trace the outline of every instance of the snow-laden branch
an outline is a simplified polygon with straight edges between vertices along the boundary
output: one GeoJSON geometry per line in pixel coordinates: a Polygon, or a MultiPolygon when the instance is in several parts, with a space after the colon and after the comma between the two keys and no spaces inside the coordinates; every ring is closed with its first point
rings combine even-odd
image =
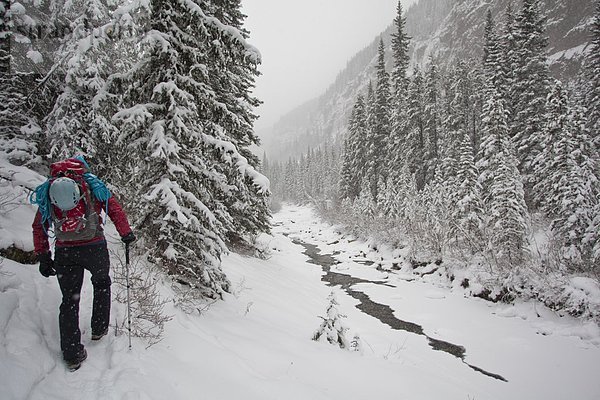
{"type": "Polygon", "coordinates": [[[234,144],[228,141],[222,140],[209,135],[203,134],[203,140],[213,146],[222,150],[225,155],[231,159],[238,169],[240,173],[252,180],[255,186],[259,187],[259,193],[268,193],[270,185],[269,179],[257,171],[249,164],[247,159],[239,153],[234,144]]]}
{"type": "Polygon", "coordinates": [[[123,123],[129,124],[134,123],[132,124],[142,123],[147,120],[151,119],[154,115],[148,109],[156,107],[156,104],[150,103],[148,104],[137,104],[132,107],[118,111],[112,118],[113,122],[119,121],[123,123]]]}
{"type": "Polygon", "coordinates": [[[164,120],[154,121],[151,128],[152,135],[147,146],[152,152],[151,157],[170,159],[172,156],[177,158],[180,149],[179,144],[169,135],[165,133],[164,120]]]}
{"type": "MultiPolygon", "coordinates": [[[[210,209],[192,193],[183,189],[178,183],[164,177],[158,184],[153,185],[152,189],[146,198],[149,202],[160,198],[160,203],[167,208],[168,214],[174,214],[181,225],[186,225],[194,214],[190,209],[185,208],[180,204],[178,199],[183,199],[188,202],[206,218],[211,225],[216,223],[217,219],[210,209]]],[[[164,217],[167,219],[168,215],[164,217]]]]}
{"type": "Polygon", "coordinates": [[[192,12],[197,14],[208,23],[214,26],[225,34],[237,41],[246,49],[245,55],[251,59],[256,64],[260,63],[262,58],[259,50],[254,46],[248,43],[239,30],[233,27],[224,24],[216,18],[207,16],[198,4],[191,0],[179,0],[182,5],[186,7],[192,12]]]}

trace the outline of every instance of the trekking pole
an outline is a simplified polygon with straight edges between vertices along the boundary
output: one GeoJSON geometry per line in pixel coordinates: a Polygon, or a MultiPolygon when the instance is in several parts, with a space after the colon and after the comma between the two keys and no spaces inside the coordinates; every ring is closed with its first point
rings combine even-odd
{"type": "Polygon", "coordinates": [[[129,349],[130,351],[132,347],[131,338],[131,311],[130,292],[129,269],[129,247],[130,243],[126,243],[125,256],[126,279],[127,299],[127,311],[128,329],[129,349]]]}

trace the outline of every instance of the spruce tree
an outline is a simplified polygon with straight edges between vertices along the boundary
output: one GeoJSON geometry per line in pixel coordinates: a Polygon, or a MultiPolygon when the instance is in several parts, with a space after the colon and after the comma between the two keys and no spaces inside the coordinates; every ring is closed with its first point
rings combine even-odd
{"type": "Polygon", "coordinates": [[[501,93],[505,101],[506,109],[510,116],[514,115],[515,105],[517,98],[513,96],[519,93],[514,89],[515,79],[515,71],[517,68],[517,60],[516,25],[512,2],[509,2],[505,10],[504,21],[502,30],[499,34],[501,55],[500,56],[502,72],[504,79],[504,85],[501,89],[501,93]]]}
{"type": "Polygon", "coordinates": [[[352,200],[357,197],[361,189],[360,185],[365,173],[364,169],[366,153],[366,122],[365,105],[363,95],[359,94],[353,108],[349,123],[347,135],[344,142],[344,150],[341,170],[340,195],[341,199],[348,198],[352,200]]]}
{"type": "Polygon", "coordinates": [[[590,50],[586,53],[585,62],[585,74],[586,78],[585,97],[585,106],[587,107],[588,127],[590,131],[598,152],[600,153],[600,1],[596,1],[595,13],[591,30],[591,41],[590,50]]]}
{"type": "Polygon", "coordinates": [[[595,273],[598,274],[600,273],[600,202],[597,202],[592,211],[593,218],[586,232],[585,243],[590,245],[592,248],[592,252],[591,256],[592,260],[592,267],[595,273]]]}
{"type": "Polygon", "coordinates": [[[328,181],[325,187],[326,197],[331,200],[336,204],[339,198],[339,188],[338,183],[340,179],[341,173],[341,151],[336,145],[332,145],[330,152],[329,164],[328,169],[326,172],[326,176],[328,177],[328,181]]]}
{"type": "MultiPolygon", "coordinates": [[[[599,160],[597,150],[592,141],[589,129],[587,111],[579,106],[573,106],[569,116],[569,123],[573,140],[575,147],[571,155],[573,159],[569,183],[562,188],[566,192],[562,204],[563,210],[560,214],[559,219],[553,221],[553,229],[558,232],[566,239],[563,248],[565,257],[570,265],[578,269],[591,270],[596,273],[600,271],[598,264],[593,261],[592,249],[598,246],[598,238],[599,227],[595,222],[595,213],[599,200],[599,160]],[[596,232],[596,237],[589,236],[589,232],[596,232]]],[[[562,146],[559,141],[559,153],[562,146]]],[[[566,136],[563,140],[568,143],[566,136]]]]}
{"type": "Polygon", "coordinates": [[[290,157],[286,164],[284,178],[284,200],[289,201],[298,201],[297,191],[298,192],[296,181],[298,178],[298,167],[296,162],[290,157]]]}
{"type": "Polygon", "coordinates": [[[569,122],[570,107],[568,103],[567,95],[560,82],[556,81],[547,99],[545,125],[541,144],[542,151],[537,155],[532,164],[533,170],[538,179],[533,191],[536,197],[540,199],[541,208],[548,216],[555,217],[561,212],[560,199],[557,192],[561,190],[559,181],[567,176],[570,168],[568,159],[575,146],[571,137],[569,122]],[[563,154],[558,154],[559,147],[563,154]]]}
{"type": "Polygon", "coordinates": [[[377,73],[377,82],[374,95],[375,101],[370,132],[369,146],[367,158],[367,174],[369,181],[369,187],[374,200],[377,198],[377,189],[378,183],[381,177],[386,177],[388,172],[384,170],[385,165],[387,144],[389,139],[391,130],[390,123],[390,88],[389,75],[386,70],[385,65],[385,47],[382,39],[380,39],[378,51],[378,62],[376,67],[377,73]]]}
{"type": "Polygon", "coordinates": [[[398,1],[396,18],[394,20],[394,30],[392,34],[392,53],[394,64],[391,76],[393,91],[393,96],[398,104],[398,100],[405,95],[408,86],[407,73],[410,60],[409,51],[410,38],[406,33],[406,18],[402,15],[403,11],[401,1],[398,1]]]}
{"type": "Polygon", "coordinates": [[[31,145],[22,139],[21,129],[28,124],[29,119],[26,113],[27,103],[27,94],[24,83],[21,78],[21,74],[14,70],[11,58],[11,41],[13,41],[13,22],[10,10],[11,2],[3,0],[0,4],[0,12],[1,16],[0,27],[0,148],[9,161],[15,164],[23,164],[30,160],[31,145]]]}
{"type": "MultiPolygon", "coordinates": [[[[511,96],[514,100],[514,106],[511,129],[513,141],[520,162],[519,169],[524,177],[528,194],[532,186],[536,183],[532,168],[532,162],[541,150],[541,138],[544,122],[546,98],[549,90],[549,72],[546,54],[548,40],[545,34],[545,19],[542,14],[540,0],[523,0],[522,7],[516,19],[515,39],[516,43],[515,57],[516,61],[515,76],[511,96]]],[[[528,196],[530,202],[535,206],[541,199],[533,199],[528,196]]]]}
{"type": "Polygon", "coordinates": [[[253,125],[257,118],[254,109],[260,105],[260,101],[252,95],[255,79],[259,75],[258,66],[261,62],[258,50],[246,42],[249,32],[243,28],[245,16],[241,11],[241,0],[218,0],[204,3],[211,14],[207,19],[213,36],[221,41],[222,45],[212,46],[208,54],[211,62],[207,63],[211,87],[214,94],[213,105],[204,117],[205,128],[221,141],[228,148],[221,148],[225,154],[236,153],[234,160],[224,160],[229,166],[224,171],[232,191],[225,202],[227,209],[233,220],[233,228],[227,233],[228,241],[251,245],[252,237],[260,232],[269,232],[268,192],[266,179],[255,171],[259,168],[259,158],[251,151],[251,146],[258,146],[260,142],[253,125]]]}
{"type": "Polygon", "coordinates": [[[111,52],[113,43],[104,31],[110,15],[116,7],[116,1],[91,0],[68,2],[61,12],[63,18],[71,21],[68,35],[62,38],[55,67],[63,73],[64,79],[61,85],[62,89],[47,120],[46,136],[51,150],[49,155],[53,160],[67,158],[79,153],[85,154],[94,165],[107,165],[111,163],[109,148],[117,130],[101,109],[99,99],[102,90],[104,90],[106,77],[113,72],[115,52],[111,52]]]}
{"type": "Polygon", "coordinates": [[[388,142],[387,157],[387,169],[391,175],[399,179],[398,173],[406,161],[406,154],[405,149],[408,119],[407,104],[408,86],[409,82],[407,74],[410,59],[408,51],[409,51],[410,38],[406,33],[406,18],[402,15],[403,11],[401,1],[399,1],[397,7],[397,13],[394,22],[394,30],[392,34],[392,46],[393,68],[391,76],[392,84],[392,92],[390,118],[391,137],[388,142]]]}
{"type": "Polygon", "coordinates": [[[391,195],[394,196],[391,200],[391,206],[390,206],[392,214],[404,224],[411,216],[408,207],[410,199],[414,197],[417,192],[416,184],[414,179],[414,175],[410,173],[408,166],[405,162],[398,171],[392,183],[393,190],[391,195]]]}
{"type": "Polygon", "coordinates": [[[542,152],[536,158],[534,165],[539,183],[534,187],[536,195],[540,198],[543,209],[552,221],[551,227],[555,237],[560,246],[562,261],[571,268],[581,268],[590,261],[592,244],[589,239],[589,228],[593,221],[592,211],[597,202],[596,191],[598,183],[596,149],[590,139],[589,131],[586,126],[587,119],[583,110],[578,107],[570,107],[566,93],[560,82],[556,82],[548,97],[546,125],[542,152]]]}
{"type": "Polygon", "coordinates": [[[249,37],[249,32],[244,28],[243,24],[246,17],[241,11],[241,0],[212,0],[211,5],[212,3],[211,11],[212,15],[216,18],[223,24],[237,29],[240,34],[246,39],[249,37]]]}
{"type": "Polygon", "coordinates": [[[485,75],[492,77],[494,86],[505,98],[506,82],[505,73],[503,63],[501,42],[496,30],[495,23],[490,10],[488,10],[486,20],[484,39],[484,47],[483,66],[485,75]]]}
{"type": "Polygon", "coordinates": [[[424,177],[425,183],[431,182],[435,177],[439,162],[439,152],[441,129],[441,116],[440,95],[438,86],[439,80],[436,64],[432,62],[426,76],[426,88],[424,110],[424,124],[425,146],[424,153],[425,159],[423,160],[424,166],[424,177]]]}
{"type": "Polygon", "coordinates": [[[23,0],[19,2],[12,2],[11,9],[15,6],[12,14],[12,24],[13,28],[11,46],[11,59],[14,71],[18,77],[19,84],[23,86],[21,92],[26,93],[26,102],[22,113],[28,121],[25,129],[38,147],[38,152],[46,153],[46,146],[45,139],[41,133],[44,127],[44,121],[53,108],[56,99],[62,88],[63,72],[56,68],[56,61],[59,56],[57,49],[60,43],[60,37],[70,29],[70,20],[64,16],[62,12],[67,2],[63,0],[23,0]]]}
{"type": "Polygon", "coordinates": [[[256,64],[260,61],[258,53],[245,42],[244,36],[236,27],[227,26],[210,14],[212,3],[205,1],[174,2],[157,0],[136,13],[147,28],[140,42],[144,45],[137,63],[115,83],[124,88],[124,108],[113,116],[122,128],[118,143],[131,152],[135,176],[134,187],[138,194],[136,224],[142,231],[152,259],[180,281],[198,289],[205,296],[216,297],[228,290],[230,284],[220,268],[220,259],[232,232],[246,233],[263,227],[266,220],[266,197],[269,182],[254,169],[253,160],[244,156],[253,139],[243,134],[252,120],[243,104],[241,91],[249,84],[247,75],[237,76],[240,66],[233,67],[234,62],[256,64]],[[236,97],[242,110],[231,105],[236,97]],[[233,127],[241,127],[242,132],[232,133],[233,127]],[[231,88],[230,94],[221,92],[231,88]],[[243,82],[231,82],[236,78],[243,82]]]}
{"type": "Polygon", "coordinates": [[[442,176],[448,180],[453,180],[456,176],[459,160],[460,147],[464,137],[470,137],[469,132],[469,123],[471,112],[472,102],[471,84],[469,80],[469,69],[465,62],[461,60],[457,64],[453,66],[449,74],[444,99],[443,136],[440,144],[442,176]]]}
{"type": "Polygon", "coordinates": [[[408,107],[409,123],[406,144],[406,161],[409,166],[410,173],[415,174],[417,189],[421,190],[424,186],[425,182],[425,119],[424,106],[425,102],[424,97],[424,79],[418,67],[414,73],[408,89],[408,107]]]}
{"type": "Polygon", "coordinates": [[[527,241],[526,235],[528,227],[528,216],[521,177],[517,168],[517,162],[512,145],[509,138],[509,130],[507,116],[501,96],[496,89],[492,81],[488,79],[487,100],[484,106],[483,115],[483,137],[480,149],[480,155],[477,167],[480,173],[479,180],[482,186],[482,199],[484,204],[486,217],[486,230],[489,247],[499,266],[506,267],[520,265],[525,258],[527,241]]]}
{"type": "Polygon", "coordinates": [[[378,210],[381,214],[386,216],[386,221],[390,222],[394,220],[398,217],[397,204],[399,195],[398,190],[399,188],[395,180],[392,176],[388,176],[386,183],[380,181],[377,202],[378,210]]]}
{"type": "Polygon", "coordinates": [[[46,106],[41,109],[37,105],[44,105],[53,98],[52,93],[34,93],[35,88],[41,85],[40,78],[46,70],[46,64],[42,55],[32,44],[33,37],[28,37],[27,33],[30,27],[33,32],[37,32],[37,24],[43,20],[44,11],[40,9],[41,18],[32,18],[31,14],[47,5],[34,5],[26,1],[21,4],[3,0],[0,5],[0,153],[13,165],[27,165],[31,167],[36,167],[42,162],[38,155],[42,153],[43,140],[41,140],[41,121],[47,111],[46,106]]]}
{"type": "Polygon", "coordinates": [[[456,207],[453,211],[454,224],[454,230],[458,236],[466,239],[469,244],[474,245],[474,242],[480,239],[483,207],[482,209],[481,188],[478,179],[479,174],[475,162],[471,139],[465,134],[459,149],[459,159],[456,177],[456,188],[454,194],[456,207]]]}

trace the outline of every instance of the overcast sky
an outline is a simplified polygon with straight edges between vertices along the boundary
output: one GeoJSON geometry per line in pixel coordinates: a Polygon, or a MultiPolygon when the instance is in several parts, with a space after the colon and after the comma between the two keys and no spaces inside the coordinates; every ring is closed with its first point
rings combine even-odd
{"type": "MultiPolygon", "coordinates": [[[[260,69],[263,75],[258,78],[254,94],[265,103],[257,111],[261,117],[256,125],[259,130],[274,124],[280,117],[297,106],[323,93],[354,54],[366,46],[388,26],[392,23],[396,13],[397,0],[242,0],[242,8],[247,17],[245,27],[251,31],[250,42],[261,51],[263,61],[260,69]]],[[[402,0],[404,10],[415,0],[402,0]]]]}

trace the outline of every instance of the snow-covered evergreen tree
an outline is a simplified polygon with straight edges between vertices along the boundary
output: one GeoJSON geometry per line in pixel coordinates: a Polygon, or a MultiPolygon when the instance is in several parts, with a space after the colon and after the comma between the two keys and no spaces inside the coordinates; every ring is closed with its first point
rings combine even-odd
{"type": "Polygon", "coordinates": [[[336,299],[335,295],[332,291],[328,297],[329,302],[325,317],[320,317],[323,321],[318,329],[313,336],[313,340],[318,341],[326,340],[328,343],[337,345],[343,349],[349,349],[350,344],[346,336],[348,329],[342,320],[347,317],[340,313],[338,308],[339,304],[336,299]]]}
{"type": "Polygon", "coordinates": [[[455,206],[452,201],[450,184],[441,180],[441,174],[437,174],[433,181],[427,184],[419,191],[414,191],[406,196],[404,211],[407,229],[411,244],[411,251],[415,254],[423,253],[438,259],[443,259],[451,239],[451,222],[452,210],[455,206]]]}
{"type": "Polygon", "coordinates": [[[406,32],[406,19],[404,15],[401,1],[398,1],[396,18],[394,20],[394,30],[392,34],[392,53],[394,65],[391,75],[393,94],[396,100],[404,96],[408,86],[407,73],[410,60],[409,51],[410,38],[406,32]]]}
{"type": "Polygon", "coordinates": [[[597,151],[600,152],[600,1],[596,1],[595,13],[591,31],[591,43],[589,51],[586,53],[585,64],[586,87],[585,88],[585,101],[588,112],[587,114],[588,120],[588,127],[596,146],[597,151]]]}
{"type": "Polygon", "coordinates": [[[546,124],[544,135],[543,150],[534,161],[535,172],[538,177],[538,183],[534,188],[545,212],[552,220],[552,230],[560,246],[564,263],[571,268],[582,268],[583,264],[590,261],[592,243],[585,238],[593,219],[592,211],[598,200],[595,192],[598,182],[596,174],[597,168],[596,164],[597,160],[595,147],[591,141],[584,111],[578,107],[570,108],[567,95],[560,82],[556,82],[548,97],[546,124]]]}
{"type": "Polygon", "coordinates": [[[375,103],[373,107],[372,123],[369,132],[369,146],[366,160],[367,164],[367,175],[372,196],[376,200],[378,183],[381,177],[386,177],[388,172],[384,170],[386,158],[387,142],[389,138],[391,130],[390,121],[391,97],[389,75],[385,68],[385,50],[383,39],[380,39],[378,54],[378,62],[376,67],[377,73],[377,79],[375,91],[375,103]]]}
{"type": "Polygon", "coordinates": [[[398,217],[397,204],[399,199],[398,186],[391,174],[385,182],[380,182],[378,191],[377,206],[378,212],[386,217],[387,220],[391,221],[398,217]]]}
{"type": "Polygon", "coordinates": [[[403,15],[403,11],[401,1],[399,1],[397,7],[397,13],[394,22],[394,31],[392,34],[392,43],[393,69],[391,74],[392,88],[392,92],[390,118],[390,123],[391,135],[388,141],[387,156],[387,169],[390,175],[397,179],[402,179],[396,176],[406,161],[406,154],[405,149],[408,120],[407,105],[408,86],[409,82],[407,75],[408,68],[410,60],[409,51],[410,38],[406,33],[406,19],[403,15]]]}
{"type": "Polygon", "coordinates": [[[488,9],[486,20],[484,40],[484,47],[483,66],[485,73],[492,77],[494,86],[501,94],[505,95],[506,85],[506,80],[503,62],[501,41],[496,31],[495,23],[491,13],[488,9]]]}
{"type": "Polygon", "coordinates": [[[353,108],[348,127],[347,137],[345,138],[343,158],[341,170],[340,193],[341,198],[348,198],[352,200],[357,197],[361,189],[360,185],[362,180],[365,175],[365,160],[367,148],[366,147],[367,142],[366,111],[363,96],[359,94],[353,108]]]}
{"type": "Polygon", "coordinates": [[[425,85],[426,87],[424,111],[424,124],[425,146],[424,153],[425,159],[423,160],[424,166],[424,177],[425,183],[431,182],[435,177],[439,162],[439,152],[441,129],[441,114],[438,71],[436,65],[432,62],[427,72],[425,85]]]}
{"type": "MultiPolygon", "coordinates": [[[[360,221],[367,222],[371,222],[375,216],[377,211],[377,206],[375,202],[376,199],[373,199],[371,192],[369,190],[363,189],[353,203],[353,207],[355,211],[357,217],[360,221]]],[[[367,188],[368,183],[365,179],[362,185],[363,188],[367,188]]]]}
{"type": "Polygon", "coordinates": [[[144,234],[153,259],[179,280],[199,289],[206,296],[214,297],[229,289],[229,282],[220,268],[220,257],[232,232],[246,233],[266,226],[268,181],[254,169],[252,160],[244,156],[253,140],[246,132],[252,121],[248,105],[244,105],[243,89],[249,87],[249,75],[235,75],[243,66],[232,67],[236,62],[253,65],[260,61],[258,52],[246,43],[243,33],[234,27],[226,25],[210,14],[213,4],[207,1],[175,2],[156,0],[136,13],[147,29],[140,41],[144,46],[138,62],[120,79],[124,92],[124,108],[113,117],[121,128],[119,143],[133,154],[131,168],[139,179],[135,183],[135,190],[140,192],[136,225],[144,234]],[[237,99],[237,107],[232,104],[237,99]]]}
{"type": "Polygon", "coordinates": [[[22,139],[20,130],[28,124],[29,119],[26,113],[27,103],[27,94],[20,74],[12,68],[11,51],[11,42],[13,38],[13,27],[10,7],[11,2],[3,0],[0,4],[1,19],[0,24],[0,143],[1,151],[12,164],[23,164],[31,160],[31,153],[35,151],[28,142],[22,139]]]}
{"type": "Polygon", "coordinates": [[[50,45],[44,40],[37,40],[37,33],[52,26],[48,9],[54,2],[35,2],[27,0],[20,2],[4,1],[0,3],[0,151],[12,164],[35,166],[41,161],[38,155],[43,153],[42,148],[45,144],[41,138],[41,122],[48,112],[48,107],[55,97],[53,79],[44,75],[51,70],[51,62],[52,48],[45,49],[43,45],[50,45]]]}
{"type": "Polygon", "coordinates": [[[407,208],[410,198],[414,196],[417,191],[416,184],[414,177],[410,172],[408,164],[404,163],[398,172],[394,180],[395,196],[393,204],[393,210],[395,217],[401,221],[405,221],[410,217],[410,213],[407,208]]]}
{"type": "Polygon", "coordinates": [[[260,55],[257,49],[247,43],[249,32],[243,28],[244,15],[241,11],[241,0],[218,0],[207,3],[212,15],[208,17],[213,37],[221,40],[221,44],[213,46],[207,54],[212,62],[207,63],[211,87],[214,94],[213,105],[204,120],[205,128],[224,143],[214,143],[223,153],[223,160],[228,167],[224,171],[233,190],[225,202],[228,210],[233,219],[234,226],[228,233],[228,240],[245,242],[257,233],[269,231],[267,192],[268,183],[265,178],[256,172],[259,166],[259,158],[252,153],[251,146],[260,144],[253,125],[257,117],[254,110],[261,102],[251,94],[254,87],[255,79],[259,74],[260,55]]]}
{"type": "MultiPolygon", "coordinates": [[[[516,49],[515,53],[516,63],[514,83],[510,95],[514,102],[514,106],[511,129],[513,141],[519,162],[519,169],[524,177],[528,192],[535,182],[531,164],[541,149],[541,138],[544,122],[546,97],[549,90],[549,71],[546,53],[548,42],[545,32],[545,19],[543,15],[540,0],[523,0],[522,7],[516,19],[515,34],[516,49]]],[[[533,199],[532,204],[536,204],[540,199],[533,199]]]]}
{"type": "Polygon", "coordinates": [[[112,40],[105,32],[111,14],[117,7],[118,1],[80,0],[65,3],[61,11],[61,18],[70,21],[69,34],[64,37],[60,46],[55,67],[64,77],[62,91],[58,97],[51,113],[47,118],[47,127],[46,134],[52,160],[67,158],[79,153],[86,155],[93,165],[106,165],[111,163],[109,148],[116,133],[115,127],[101,109],[99,99],[105,87],[106,77],[113,72],[115,55],[112,40]]]}
{"type": "Polygon", "coordinates": [[[285,168],[283,187],[284,200],[291,201],[297,201],[298,186],[296,181],[298,172],[298,167],[294,160],[290,158],[287,162],[285,168]]]}
{"type": "MultiPolygon", "coordinates": [[[[558,220],[554,220],[552,226],[555,231],[561,233],[565,240],[563,248],[565,259],[569,260],[568,264],[578,269],[590,270],[600,273],[600,264],[594,262],[592,253],[594,248],[598,247],[599,234],[600,230],[593,211],[598,210],[599,196],[599,159],[597,150],[591,138],[586,110],[579,106],[573,106],[569,116],[569,123],[573,140],[575,147],[571,153],[573,169],[570,174],[571,178],[568,185],[563,188],[565,192],[562,204],[563,210],[558,220]],[[570,191],[566,192],[568,186],[570,191]]],[[[568,142],[568,138],[564,137],[563,141],[568,142]]],[[[562,143],[557,151],[561,152],[562,143]]]]}
{"type": "Polygon", "coordinates": [[[342,158],[341,151],[337,149],[336,145],[326,144],[324,147],[320,148],[321,155],[321,159],[319,167],[320,175],[322,176],[321,183],[321,195],[320,199],[326,209],[330,209],[332,205],[338,203],[340,198],[340,192],[339,185],[341,181],[341,174],[342,158]]]}
{"type": "Polygon", "coordinates": [[[517,100],[513,95],[517,92],[514,88],[515,80],[515,71],[517,68],[517,59],[516,24],[512,1],[509,2],[505,10],[502,29],[498,34],[500,39],[501,61],[502,74],[504,78],[504,85],[500,90],[502,95],[505,100],[506,109],[509,115],[514,115],[515,105],[517,100]]]}
{"type": "Polygon", "coordinates": [[[445,87],[443,129],[444,133],[440,145],[442,174],[445,179],[452,180],[456,177],[459,159],[459,150],[464,137],[470,137],[469,132],[469,124],[472,106],[472,87],[469,77],[468,67],[464,61],[459,61],[452,69],[448,76],[447,87],[445,87]]]}
{"type": "Polygon", "coordinates": [[[418,190],[423,189],[425,182],[425,178],[424,174],[425,170],[425,130],[424,97],[425,89],[423,75],[417,67],[414,72],[412,79],[409,85],[408,94],[407,114],[409,115],[409,123],[406,144],[406,161],[409,166],[411,174],[415,174],[418,190]]]}
{"type": "Polygon", "coordinates": [[[592,248],[591,258],[592,262],[592,267],[596,273],[600,273],[600,201],[598,201],[592,210],[593,219],[590,224],[586,233],[585,242],[587,244],[592,248]]]}
{"type": "Polygon", "coordinates": [[[570,107],[568,103],[567,95],[560,82],[556,81],[548,96],[546,108],[546,123],[542,137],[541,152],[537,155],[532,164],[532,169],[538,178],[533,190],[536,197],[541,199],[540,204],[547,215],[554,217],[558,215],[561,210],[559,195],[561,180],[567,176],[570,168],[568,159],[575,146],[571,137],[569,122],[570,107]],[[558,154],[559,149],[567,152],[563,154],[558,154]]]}
{"type": "Polygon", "coordinates": [[[456,200],[456,207],[453,211],[453,216],[454,230],[457,236],[464,238],[474,251],[474,242],[480,239],[481,233],[482,212],[483,212],[481,197],[481,186],[478,180],[479,173],[475,164],[474,154],[470,138],[465,134],[459,150],[459,159],[456,177],[456,188],[453,194],[456,200]]]}
{"type": "Polygon", "coordinates": [[[486,230],[489,242],[489,248],[500,266],[509,267],[520,265],[524,260],[526,253],[528,218],[528,213],[524,198],[523,184],[517,166],[517,162],[509,136],[509,130],[507,116],[502,99],[491,80],[488,83],[488,100],[484,106],[483,119],[483,137],[480,150],[480,156],[477,164],[480,174],[479,180],[481,184],[486,217],[486,230]]]}

